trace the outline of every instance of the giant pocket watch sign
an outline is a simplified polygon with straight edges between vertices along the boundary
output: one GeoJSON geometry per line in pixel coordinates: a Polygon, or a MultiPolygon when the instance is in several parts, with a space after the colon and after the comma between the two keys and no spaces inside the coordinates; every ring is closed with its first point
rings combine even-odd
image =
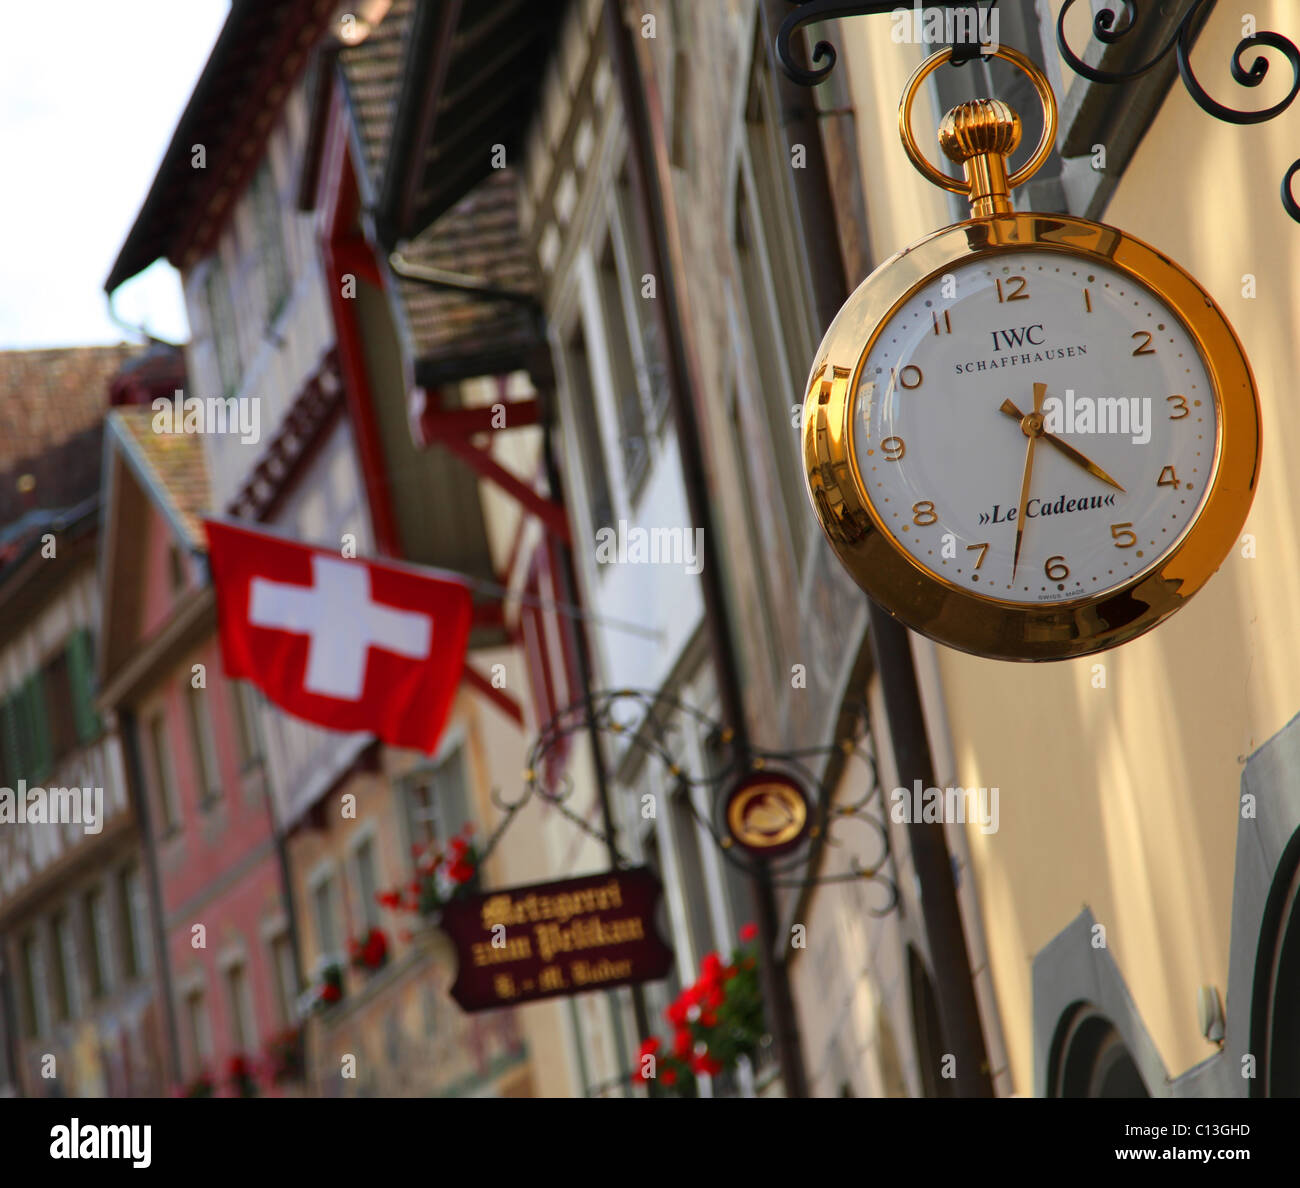
{"type": "Polygon", "coordinates": [[[1018,115],[997,99],[962,104],[943,118],[938,137],[946,156],[963,164],[966,181],[951,179],[923,158],[911,131],[911,105],[922,81],[951,55],[946,48],[926,60],[908,83],[899,114],[904,148],[924,177],[971,200],[972,218],[935,232],[887,260],[860,285],[831,324],[813,365],[803,414],[803,454],[810,497],[832,546],[860,586],[906,625],[951,647],[1002,660],[1052,660],[1084,655],[1124,643],[1166,619],[1206,583],[1235,544],[1252,501],[1260,460],[1259,407],[1253,375],[1237,337],[1213,299],[1183,269],[1153,248],[1116,228],[1064,215],[1014,212],[1007,195],[1045,162],[1055,140],[1056,104],[1048,81],[1026,57],[1005,46],[995,53],[1026,72],[1044,105],[1044,132],[1030,162],[1009,178],[1007,161],[1022,135],[1018,115]]]}

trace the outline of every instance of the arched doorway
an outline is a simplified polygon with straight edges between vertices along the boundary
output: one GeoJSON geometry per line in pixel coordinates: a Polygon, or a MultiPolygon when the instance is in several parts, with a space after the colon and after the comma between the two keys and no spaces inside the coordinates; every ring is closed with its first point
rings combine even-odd
{"type": "Polygon", "coordinates": [[[1250,1097],[1300,1097],[1300,830],[1295,831],[1282,854],[1262,917],[1253,988],[1250,1052],[1260,1061],[1250,1085],[1250,1097]]]}
{"type": "Polygon", "coordinates": [[[1148,1098],[1150,1094],[1125,1041],[1110,1019],[1088,1003],[1079,1003],[1066,1014],[1058,1028],[1052,1046],[1048,1082],[1048,1096],[1074,1098],[1148,1098]]]}

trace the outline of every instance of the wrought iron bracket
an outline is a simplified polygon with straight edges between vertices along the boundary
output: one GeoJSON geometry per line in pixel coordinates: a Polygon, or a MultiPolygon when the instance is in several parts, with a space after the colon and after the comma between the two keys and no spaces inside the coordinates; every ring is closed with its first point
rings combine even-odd
{"type": "Polygon", "coordinates": [[[494,789],[491,799],[503,815],[484,846],[485,859],[520,812],[534,797],[611,850],[620,866],[633,864],[589,818],[571,804],[575,785],[566,771],[552,773],[552,757],[568,737],[594,729],[602,736],[619,739],[659,765],[675,787],[687,791],[683,801],[700,828],[712,839],[726,860],[751,875],[761,861],[776,886],[796,887],[865,880],[880,892],[879,902],[866,908],[872,915],[885,916],[898,905],[898,891],[892,873],[887,813],[867,730],[864,706],[849,737],[830,745],[788,750],[751,749],[744,761],[733,753],[726,765],[706,773],[694,773],[682,755],[691,751],[681,738],[682,728],[689,723],[699,733],[729,742],[728,733],[715,719],[664,691],[622,688],[598,691],[560,711],[541,728],[529,752],[522,793],[510,800],[494,789]],[[810,792],[815,823],[808,842],[788,856],[766,859],[749,856],[733,844],[721,820],[721,802],[730,786],[748,771],[780,770],[796,776],[810,792]],[[833,790],[819,779],[812,765],[836,752],[862,760],[869,775],[865,789],[853,803],[832,804],[833,790]],[[823,875],[807,874],[814,865],[814,846],[845,852],[847,870],[823,875]],[[845,830],[855,824],[866,829],[871,853],[846,844],[845,830]],[[707,792],[714,812],[701,815],[691,792],[699,787],[707,792]]]}
{"type": "MultiPolygon", "coordinates": [[[[1287,37],[1272,31],[1256,31],[1241,38],[1230,55],[1229,72],[1238,86],[1257,89],[1269,75],[1270,61],[1258,53],[1246,66],[1244,61],[1253,50],[1266,49],[1279,53],[1291,69],[1292,81],[1286,95],[1268,107],[1255,110],[1238,109],[1216,101],[1202,85],[1191,65],[1191,49],[1195,36],[1217,0],[1194,0],[1168,37],[1151,56],[1137,66],[1121,70],[1106,70],[1090,64],[1069,45],[1065,33],[1065,22],[1079,0],[1064,0],[1057,19],[1056,38],[1060,55],[1076,74],[1101,85],[1123,85],[1152,70],[1172,52],[1185,90],[1203,111],[1221,121],[1242,126],[1270,121],[1289,109],[1300,94],[1300,47],[1287,37]]],[[[776,38],[775,51],[783,70],[794,82],[811,87],[825,81],[838,61],[835,49],[828,41],[818,41],[812,50],[810,67],[795,61],[791,39],[805,26],[822,21],[897,12],[902,0],[858,0],[789,0],[796,6],[783,22],[776,38]]],[[[1115,45],[1142,25],[1143,2],[1149,14],[1158,8],[1152,0],[1113,0],[1095,13],[1092,22],[1092,37],[1104,45],[1115,45]]],[[[1300,168],[1300,159],[1289,167],[1281,183],[1281,202],[1291,219],[1300,222],[1300,208],[1292,184],[1300,168]]],[[[981,54],[979,45],[966,41],[954,45],[953,64],[961,64],[981,54]]],[[[961,3],[922,4],[923,9],[956,13],[978,9],[978,0],[961,3]]],[[[986,13],[998,0],[988,0],[986,13]]]]}

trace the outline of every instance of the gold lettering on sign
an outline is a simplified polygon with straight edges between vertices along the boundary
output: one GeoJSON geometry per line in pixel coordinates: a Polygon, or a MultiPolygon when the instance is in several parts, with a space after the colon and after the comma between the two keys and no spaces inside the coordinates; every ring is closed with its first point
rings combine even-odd
{"type": "Polygon", "coordinates": [[[549,963],[556,954],[610,945],[626,943],[644,938],[643,920],[635,917],[606,921],[594,916],[574,921],[567,927],[552,923],[537,924],[533,929],[541,959],[549,963]]]}
{"type": "Polygon", "coordinates": [[[527,959],[532,956],[531,939],[526,936],[508,937],[504,946],[498,947],[488,942],[475,942],[472,946],[473,960],[475,967],[527,959]]]}
{"type": "Polygon", "coordinates": [[[621,908],[623,904],[620,883],[616,879],[600,886],[552,895],[539,895],[531,892],[517,899],[508,894],[495,895],[484,901],[480,911],[481,924],[485,931],[497,925],[515,926],[555,920],[563,924],[579,915],[621,908]]]}

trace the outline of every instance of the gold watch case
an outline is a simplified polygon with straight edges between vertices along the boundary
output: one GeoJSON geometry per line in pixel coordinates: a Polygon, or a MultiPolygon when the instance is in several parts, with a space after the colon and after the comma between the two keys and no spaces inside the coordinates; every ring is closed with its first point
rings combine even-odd
{"type": "Polygon", "coordinates": [[[804,405],[802,450],[809,495],[831,544],[858,584],[893,616],[924,635],[963,651],[1003,660],[1042,661],[1084,656],[1128,642],[1171,615],[1205,584],[1234,546],[1249,511],[1258,479],[1261,452],[1259,404],[1254,378],[1240,343],[1222,311],[1189,274],[1151,246],[1115,228],[1061,214],[999,213],[978,217],[940,229],[887,260],[858,287],[832,323],[815,357],[804,405]],[[1152,291],[1188,329],[1211,379],[1218,429],[1208,488],[1194,519],[1162,555],[1120,587],[1071,601],[1039,605],[1015,604],[966,590],[924,568],[891,533],[873,506],[857,467],[854,440],[859,373],[880,334],[915,291],[935,277],[974,260],[1010,251],[1041,250],[1110,266],[1152,291]]]}

